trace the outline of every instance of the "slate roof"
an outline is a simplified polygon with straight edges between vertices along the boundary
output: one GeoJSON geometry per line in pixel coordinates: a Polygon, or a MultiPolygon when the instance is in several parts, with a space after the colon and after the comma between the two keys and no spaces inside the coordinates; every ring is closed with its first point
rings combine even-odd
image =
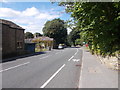
{"type": "Polygon", "coordinates": [[[30,38],[32,39],[25,39],[24,42],[27,43],[35,43],[31,41],[34,39],[30,38]]]}
{"type": "Polygon", "coordinates": [[[33,38],[33,40],[38,39],[42,41],[53,41],[53,38],[51,38],[44,36],[40,36],[42,37],[33,38]]]}
{"type": "Polygon", "coordinates": [[[22,30],[26,30],[24,29],[11,21],[5,20],[4,19],[0,19],[0,24],[3,24],[8,25],[12,28],[21,29],[22,30]]]}
{"type": "Polygon", "coordinates": [[[27,39],[24,40],[26,44],[27,43],[35,43],[32,41],[36,40],[45,41],[53,41],[53,38],[45,37],[46,36],[42,36],[40,37],[27,39]]]}

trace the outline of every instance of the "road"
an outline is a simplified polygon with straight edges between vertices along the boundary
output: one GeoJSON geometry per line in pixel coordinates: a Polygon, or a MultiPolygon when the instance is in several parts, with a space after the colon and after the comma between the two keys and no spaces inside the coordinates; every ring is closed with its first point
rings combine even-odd
{"type": "Polygon", "coordinates": [[[22,58],[12,61],[3,63],[2,65],[2,69],[0,72],[1,74],[2,72],[2,87],[5,88],[77,88],[79,83],[80,67],[82,55],[82,50],[79,48],[64,48],[66,49],[48,51],[43,54],[22,58]]]}

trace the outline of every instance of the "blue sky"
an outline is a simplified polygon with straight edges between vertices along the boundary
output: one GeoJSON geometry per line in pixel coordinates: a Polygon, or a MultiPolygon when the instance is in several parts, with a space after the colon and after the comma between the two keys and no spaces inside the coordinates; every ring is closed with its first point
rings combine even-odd
{"type": "Polygon", "coordinates": [[[42,29],[46,21],[51,20],[55,18],[59,18],[63,20],[67,20],[71,18],[70,15],[71,14],[66,14],[65,11],[65,7],[61,6],[58,6],[57,3],[52,4],[51,2],[5,2],[1,4],[3,5],[1,6],[0,7],[0,18],[10,20],[21,26],[27,30],[24,31],[29,31],[33,33],[38,32],[42,33],[42,29]]]}

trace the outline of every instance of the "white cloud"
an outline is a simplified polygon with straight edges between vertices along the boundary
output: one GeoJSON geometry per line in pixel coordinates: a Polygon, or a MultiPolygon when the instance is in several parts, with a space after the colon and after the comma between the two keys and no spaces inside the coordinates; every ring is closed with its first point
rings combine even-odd
{"type": "Polygon", "coordinates": [[[0,16],[1,17],[16,17],[21,14],[21,12],[13,10],[14,9],[6,8],[0,8],[0,13],[1,11],[0,16]]]}
{"type": "Polygon", "coordinates": [[[7,3],[9,1],[7,0],[0,0],[0,2],[7,3]]]}
{"type": "Polygon", "coordinates": [[[23,15],[28,16],[33,16],[39,14],[38,8],[37,10],[35,7],[31,7],[33,8],[28,8],[24,11],[22,13],[23,15]]]}
{"type": "Polygon", "coordinates": [[[14,10],[10,8],[0,8],[0,18],[2,18],[10,20],[21,26],[27,30],[24,31],[29,31],[33,33],[37,32],[41,32],[42,34],[42,29],[46,21],[49,20],[56,18],[59,18],[60,16],[59,14],[54,12],[55,13],[50,13],[46,11],[42,12],[36,8],[34,7],[30,7],[32,8],[28,8],[23,11],[20,11],[14,10]]]}
{"type": "Polygon", "coordinates": [[[51,15],[47,13],[41,13],[35,18],[38,19],[48,19],[48,20],[60,17],[60,15],[51,15]]]}
{"type": "Polygon", "coordinates": [[[26,29],[25,32],[32,32],[33,33],[38,32],[42,34],[43,34],[42,30],[40,29],[44,27],[43,26],[37,25],[29,25],[25,26],[21,26],[26,29]]]}
{"type": "Polygon", "coordinates": [[[69,28],[67,28],[68,35],[69,34],[71,33],[69,32],[73,31],[69,28]]]}
{"type": "Polygon", "coordinates": [[[35,21],[37,22],[34,21],[26,25],[22,25],[22,27],[26,29],[25,32],[29,32],[28,31],[33,33],[37,32],[41,32],[39,33],[43,34],[42,29],[44,25],[47,20],[45,21],[46,20],[42,20],[40,21],[35,21]]]}

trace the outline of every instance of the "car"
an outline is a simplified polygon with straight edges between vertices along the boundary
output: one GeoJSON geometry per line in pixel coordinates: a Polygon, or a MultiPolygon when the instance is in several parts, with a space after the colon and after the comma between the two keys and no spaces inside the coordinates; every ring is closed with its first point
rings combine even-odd
{"type": "Polygon", "coordinates": [[[59,44],[58,49],[64,49],[64,48],[61,44],[60,46],[59,44]]]}

